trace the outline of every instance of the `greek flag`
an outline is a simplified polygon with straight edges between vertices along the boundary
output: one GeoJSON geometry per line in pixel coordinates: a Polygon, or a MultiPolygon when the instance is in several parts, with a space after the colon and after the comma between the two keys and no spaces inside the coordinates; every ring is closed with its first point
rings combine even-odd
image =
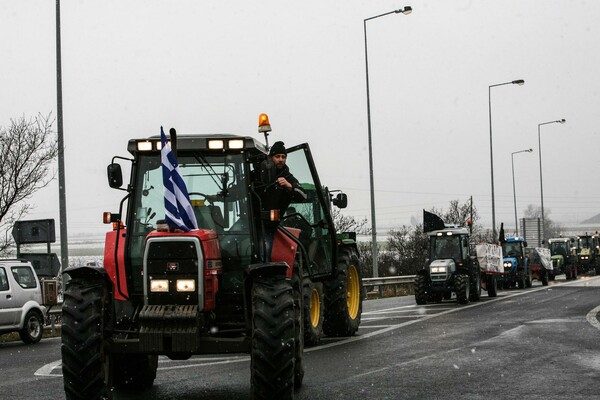
{"type": "Polygon", "coordinates": [[[198,229],[196,218],[192,207],[190,201],[186,186],[180,171],[177,161],[161,125],[161,143],[162,141],[161,155],[164,191],[165,215],[165,220],[169,227],[181,230],[187,232],[194,229],[198,229]]]}

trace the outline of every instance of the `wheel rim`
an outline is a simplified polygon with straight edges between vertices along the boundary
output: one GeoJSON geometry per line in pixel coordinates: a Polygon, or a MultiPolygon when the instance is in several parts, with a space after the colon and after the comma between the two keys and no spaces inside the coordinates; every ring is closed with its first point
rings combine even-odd
{"type": "Polygon", "coordinates": [[[310,321],[313,328],[317,328],[319,324],[321,313],[321,303],[319,293],[317,289],[313,288],[311,292],[310,307],[310,321]]]}
{"type": "Polygon", "coordinates": [[[32,337],[37,337],[40,333],[41,327],[39,322],[36,317],[31,317],[28,321],[28,327],[29,335],[32,337]]]}
{"type": "Polygon", "coordinates": [[[359,305],[360,301],[360,293],[358,273],[357,269],[354,265],[350,265],[348,269],[347,299],[347,305],[349,314],[352,319],[356,318],[358,314],[359,305]]]}

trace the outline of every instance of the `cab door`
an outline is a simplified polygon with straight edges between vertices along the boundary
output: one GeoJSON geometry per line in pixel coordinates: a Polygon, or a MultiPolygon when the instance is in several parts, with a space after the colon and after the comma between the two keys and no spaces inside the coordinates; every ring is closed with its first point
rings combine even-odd
{"type": "Polygon", "coordinates": [[[8,274],[6,268],[0,266],[0,329],[10,328],[16,326],[19,309],[18,305],[16,305],[8,274]]]}
{"type": "Polygon", "coordinates": [[[300,241],[306,252],[308,260],[306,272],[313,277],[323,276],[331,273],[334,266],[337,262],[335,230],[329,210],[331,201],[322,186],[317,173],[308,144],[302,144],[288,149],[286,164],[289,168],[291,174],[297,179],[307,195],[307,199],[301,202],[291,203],[283,218],[282,225],[301,229],[300,241]]]}

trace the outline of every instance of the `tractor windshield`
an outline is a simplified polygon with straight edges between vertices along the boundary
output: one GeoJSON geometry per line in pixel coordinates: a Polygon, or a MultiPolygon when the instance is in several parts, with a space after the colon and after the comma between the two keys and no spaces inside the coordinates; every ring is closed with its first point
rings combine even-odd
{"type": "Polygon", "coordinates": [[[463,258],[461,254],[461,245],[460,236],[455,235],[445,236],[432,236],[430,244],[430,260],[447,259],[453,259],[457,262],[463,258]]]}
{"type": "Polygon", "coordinates": [[[503,242],[502,245],[503,257],[518,257],[522,255],[521,250],[521,242],[503,242]]]}
{"type": "Polygon", "coordinates": [[[590,237],[579,237],[578,240],[578,249],[589,248],[593,247],[592,246],[591,241],[592,243],[592,238],[590,237]]]}
{"type": "Polygon", "coordinates": [[[566,242],[551,242],[550,245],[551,255],[560,255],[567,256],[569,253],[569,244],[566,242]]]}
{"type": "MultiPolygon", "coordinates": [[[[249,219],[246,174],[243,154],[205,155],[180,151],[177,157],[181,174],[186,185],[195,214],[200,229],[212,229],[218,234],[222,252],[224,269],[229,264],[240,266],[250,264],[252,251],[249,219]]],[[[154,154],[140,154],[135,167],[133,186],[133,197],[130,201],[127,223],[129,236],[128,253],[130,264],[134,271],[141,270],[145,236],[156,227],[157,222],[165,217],[163,180],[160,154],[154,154]]],[[[134,273],[133,277],[138,277],[140,273],[134,273]]]]}

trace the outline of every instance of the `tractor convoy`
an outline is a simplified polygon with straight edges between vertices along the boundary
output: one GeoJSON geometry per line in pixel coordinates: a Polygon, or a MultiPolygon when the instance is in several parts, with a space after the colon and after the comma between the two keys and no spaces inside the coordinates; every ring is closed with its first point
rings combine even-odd
{"type": "Polygon", "coordinates": [[[262,114],[258,131],[265,134],[265,145],[249,136],[225,135],[178,135],[171,129],[170,146],[177,159],[180,175],[185,183],[198,228],[187,232],[169,227],[164,220],[164,206],[162,145],[160,136],[130,140],[127,148],[131,158],[115,156],[108,168],[109,186],[125,193],[117,213],[105,213],[105,221],[114,227],[106,236],[103,267],[87,266],[66,269],[62,327],[62,365],[66,399],[112,398],[113,388],[144,389],[151,387],[156,376],[159,354],[181,361],[197,354],[250,353],[252,398],[290,399],[302,384],[304,373],[303,346],[317,344],[322,336],[352,336],[358,330],[362,311],[361,271],[354,232],[335,232],[331,206],[343,208],[347,203],[347,196],[322,185],[308,144],[300,144],[287,149],[287,164],[306,195],[302,200],[293,200],[285,213],[268,208],[264,193],[273,184],[275,167],[268,157],[268,118],[262,114]],[[268,224],[276,225],[271,254],[266,244],[268,224]],[[124,185],[121,164],[131,169],[130,181],[124,185]]]}
{"type": "Polygon", "coordinates": [[[469,228],[445,224],[443,220],[436,215],[424,210],[423,229],[428,238],[427,262],[417,272],[414,279],[415,302],[419,305],[442,302],[455,296],[458,304],[466,304],[480,299],[482,289],[486,291],[489,297],[496,297],[498,288],[511,289],[516,287],[520,289],[531,288],[534,280],[539,280],[545,287],[558,275],[565,274],[567,280],[574,279],[582,269],[587,272],[594,270],[600,276],[600,240],[598,235],[581,235],[576,238],[553,238],[548,240],[548,247],[529,247],[524,237],[514,236],[505,237],[502,223],[497,244],[481,243],[472,243],[469,228]]]}

